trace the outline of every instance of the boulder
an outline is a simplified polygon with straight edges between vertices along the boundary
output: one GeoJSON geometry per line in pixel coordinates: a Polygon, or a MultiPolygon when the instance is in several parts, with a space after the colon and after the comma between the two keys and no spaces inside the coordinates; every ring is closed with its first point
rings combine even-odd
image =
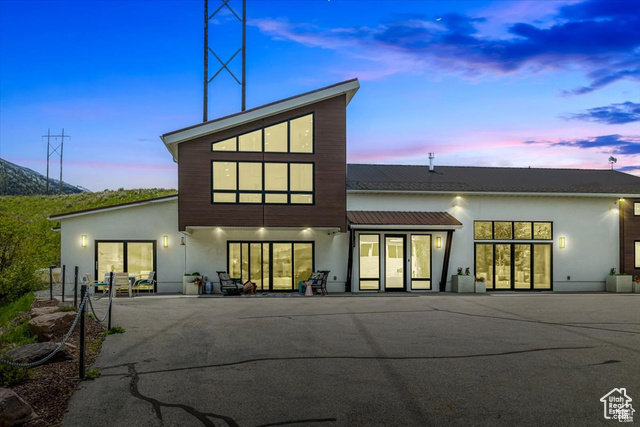
{"type": "Polygon", "coordinates": [[[35,308],[31,309],[31,318],[32,318],[43,315],[48,314],[54,313],[58,308],[59,307],[38,307],[40,308],[35,308]]]}
{"type": "Polygon", "coordinates": [[[11,426],[15,424],[21,424],[32,420],[38,417],[33,410],[30,405],[14,392],[12,390],[5,388],[0,388],[0,427],[11,426]]]}
{"type": "Polygon", "coordinates": [[[70,328],[76,316],[76,312],[59,312],[57,313],[47,314],[36,317],[30,320],[28,324],[28,328],[31,334],[37,336],[39,341],[50,341],[55,336],[66,333],[70,328]]]}
{"type": "MultiPolygon", "coordinates": [[[[7,356],[20,363],[30,363],[41,359],[50,354],[59,344],[52,342],[43,342],[41,343],[37,343],[25,345],[14,349],[6,353],[7,356]]],[[[64,346],[47,363],[57,362],[71,359],[72,357],[64,346]]]]}

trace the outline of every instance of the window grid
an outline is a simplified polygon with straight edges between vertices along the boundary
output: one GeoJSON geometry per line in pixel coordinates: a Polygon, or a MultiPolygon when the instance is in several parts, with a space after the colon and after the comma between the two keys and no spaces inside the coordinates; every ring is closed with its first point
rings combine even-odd
{"type": "Polygon", "coordinates": [[[553,222],[549,221],[508,221],[500,220],[492,221],[484,220],[474,221],[474,240],[480,241],[501,240],[511,241],[542,240],[546,241],[553,240],[553,222]],[[536,230],[545,230],[547,225],[549,230],[548,237],[536,237],[536,230]],[[486,227],[491,223],[491,237],[484,236],[484,233],[488,233],[486,227]],[[510,231],[508,228],[507,223],[510,223],[510,231]],[[485,230],[480,229],[484,226],[485,230]]]}
{"type": "Polygon", "coordinates": [[[294,117],[284,121],[257,128],[241,134],[215,141],[211,145],[212,152],[226,152],[253,153],[257,152],[270,153],[282,153],[305,154],[314,154],[315,150],[315,121],[314,112],[300,116],[294,117]],[[311,131],[311,147],[310,151],[292,151],[291,146],[291,122],[307,117],[310,117],[312,122],[311,131]],[[272,150],[267,151],[265,136],[266,129],[276,126],[286,124],[286,151],[272,150]],[[261,141],[260,142],[261,150],[240,150],[240,138],[251,134],[260,130],[261,141]],[[216,149],[215,144],[226,143],[219,145],[216,149]]]}
{"type": "Polygon", "coordinates": [[[212,163],[212,203],[217,204],[250,204],[311,205],[315,205],[315,167],[314,163],[299,162],[258,162],[220,161],[214,160],[212,163]],[[240,189],[240,183],[241,175],[239,172],[239,163],[246,163],[261,164],[261,189],[240,189]],[[283,164],[287,165],[287,190],[266,190],[266,172],[268,164],[283,164]],[[215,163],[227,163],[232,164],[235,169],[235,189],[215,189],[214,174],[215,163]],[[310,166],[311,179],[311,191],[306,191],[298,190],[292,191],[291,165],[297,165],[297,164],[310,166]],[[281,197],[266,197],[269,195],[279,196],[281,197]],[[282,196],[286,197],[285,201],[278,201],[283,200],[282,196]]]}

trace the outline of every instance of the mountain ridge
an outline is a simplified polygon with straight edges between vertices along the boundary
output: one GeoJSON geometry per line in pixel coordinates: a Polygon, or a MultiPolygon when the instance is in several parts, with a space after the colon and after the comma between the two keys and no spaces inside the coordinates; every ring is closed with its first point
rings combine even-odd
{"type": "MultiPolygon", "coordinates": [[[[46,195],[46,177],[43,175],[29,168],[15,164],[4,159],[0,158],[0,196],[21,196],[42,195],[46,195]]],[[[60,181],[52,178],[49,178],[49,194],[74,194],[91,191],[80,186],[76,186],[63,182],[62,185],[62,193],[60,190],[60,181]]]]}

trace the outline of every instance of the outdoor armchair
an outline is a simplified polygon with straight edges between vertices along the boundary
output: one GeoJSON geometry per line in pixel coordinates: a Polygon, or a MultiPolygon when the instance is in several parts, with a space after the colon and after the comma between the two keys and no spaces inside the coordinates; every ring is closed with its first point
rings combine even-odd
{"type": "Polygon", "coordinates": [[[151,293],[154,293],[155,285],[155,271],[150,271],[147,278],[134,281],[133,289],[138,295],[140,290],[145,290],[151,293]]]}
{"type": "Polygon", "coordinates": [[[226,271],[216,271],[219,277],[220,283],[220,289],[222,293],[226,295],[237,294],[241,293],[243,289],[243,285],[242,285],[240,280],[236,279],[231,279],[229,275],[226,271]]]}
{"type": "Polygon", "coordinates": [[[316,275],[317,280],[314,282],[313,280],[311,283],[312,288],[314,291],[318,289],[321,291],[322,295],[328,295],[328,292],[326,288],[327,282],[329,275],[330,270],[321,270],[317,276],[316,275]]]}

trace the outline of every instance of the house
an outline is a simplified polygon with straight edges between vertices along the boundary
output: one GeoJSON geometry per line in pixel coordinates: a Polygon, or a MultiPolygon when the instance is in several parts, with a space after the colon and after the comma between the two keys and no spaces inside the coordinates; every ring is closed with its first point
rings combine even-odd
{"type": "Polygon", "coordinates": [[[99,277],[109,270],[134,272],[157,271],[157,292],[182,292],[182,273],[197,271],[217,281],[216,271],[227,270],[232,277],[255,282],[259,290],[292,291],[316,269],[329,270],[328,292],[433,292],[449,290],[451,274],[459,267],[469,267],[472,274],[485,278],[488,290],[604,291],[604,280],[611,267],[630,274],[640,274],[640,178],[612,170],[458,167],[428,166],[346,164],[346,108],[360,86],[356,79],[165,134],[161,138],[178,165],[178,195],[105,208],[55,215],[50,218],[61,222],[63,263],[99,277]]]}

